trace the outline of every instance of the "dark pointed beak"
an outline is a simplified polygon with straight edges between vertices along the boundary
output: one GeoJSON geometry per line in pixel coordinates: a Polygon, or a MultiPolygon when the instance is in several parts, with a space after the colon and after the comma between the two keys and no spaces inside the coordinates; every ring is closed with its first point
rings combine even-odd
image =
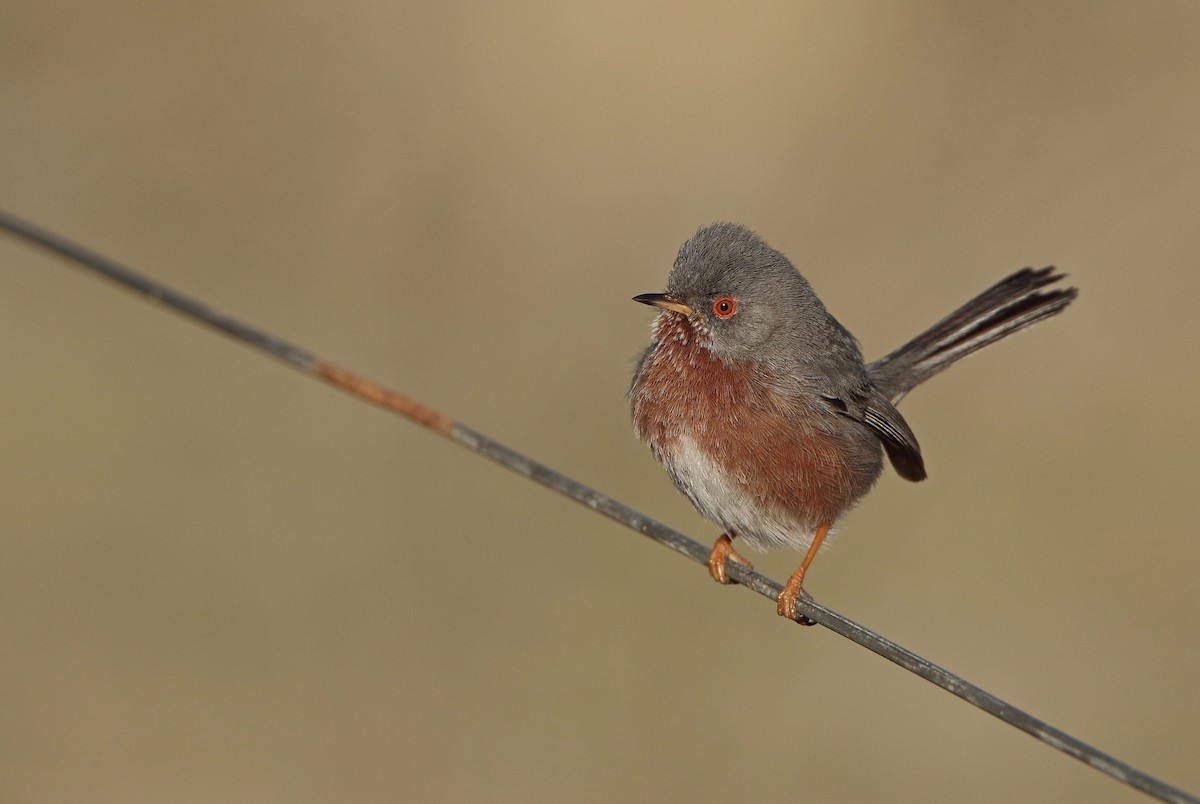
{"type": "Polygon", "coordinates": [[[633,301],[690,316],[695,314],[694,310],[676,297],[668,293],[648,293],[633,297],[633,301]]]}

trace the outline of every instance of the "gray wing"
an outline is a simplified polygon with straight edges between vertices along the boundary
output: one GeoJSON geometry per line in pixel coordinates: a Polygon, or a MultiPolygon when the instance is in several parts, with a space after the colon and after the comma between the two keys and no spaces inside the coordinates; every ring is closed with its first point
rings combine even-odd
{"type": "Polygon", "coordinates": [[[815,391],[840,415],[866,426],[878,436],[890,461],[900,476],[911,481],[920,481],[927,477],[917,439],[903,417],[893,404],[873,383],[863,363],[855,339],[831,316],[827,316],[828,336],[821,349],[797,349],[791,354],[807,356],[793,367],[791,376],[798,379],[810,394],[815,391]]]}
{"type": "Polygon", "coordinates": [[[923,480],[927,477],[920,448],[916,438],[903,417],[891,402],[876,392],[869,401],[863,420],[865,424],[879,434],[889,459],[897,472],[901,477],[914,482],[923,480]]]}
{"type": "Polygon", "coordinates": [[[823,398],[841,415],[867,426],[878,436],[892,465],[901,477],[914,482],[923,480],[927,477],[919,444],[914,434],[903,417],[893,404],[869,383],[866,389],[861,388],[836,394],[822,394],[823,398]]]}

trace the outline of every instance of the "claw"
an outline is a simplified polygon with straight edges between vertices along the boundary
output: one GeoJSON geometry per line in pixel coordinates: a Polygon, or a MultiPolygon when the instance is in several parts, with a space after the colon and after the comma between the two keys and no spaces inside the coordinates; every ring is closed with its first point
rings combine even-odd
{"type": "Polygon", "coordinates": [[[726,560],[730,559],[748,568],[753,568],[752,564],[733,549],[732,544],[732,535],[724,534],[716,540],[708,558],[708,567],[710,576],[719,583],[728,584],[733,582],[728,576],[726,568],[726,560]]]}
{"type": "Polygon", "coordinates": [[[777,613],[781,616],[797,622],[802,625],[809,626],[816,625],[815,621],[797,612],[796,605],[799,598],[810,602],[813,598],[802,586],[804,572],[797,571],[789,580],[777,598],[777,613]]]}

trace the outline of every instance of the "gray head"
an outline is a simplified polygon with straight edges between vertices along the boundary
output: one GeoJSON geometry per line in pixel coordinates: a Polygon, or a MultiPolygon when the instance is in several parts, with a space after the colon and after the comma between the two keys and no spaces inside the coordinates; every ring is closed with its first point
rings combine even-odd
{"type": "Polygon", "coordinates": [[[788,371],[807,363],[849,358],[861,366],[861,356],[852,337],[829,313],[788,259],[747,228],[732,223],[718,223],[701,229],[681,247],[669,276],[667,293],[638,295],[635,300],[665,309],[663,315],[686,316],[700,343],[725,360],[770,363],[788,371]]]}

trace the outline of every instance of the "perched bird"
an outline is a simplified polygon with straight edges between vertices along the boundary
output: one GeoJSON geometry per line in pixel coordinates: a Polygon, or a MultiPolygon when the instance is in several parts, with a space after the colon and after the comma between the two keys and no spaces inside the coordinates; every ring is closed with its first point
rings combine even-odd
{"type": "Polygon", "coordinates": [[[896,471],[910,481],[927,477],[917,438],[895,406],[909,390],[974,351],[1062,311],[1077,295],[1075,288],[1042,290],[1062,278],[1050,268],[1018,270],[904,345],[874,363],[865,364],[856,340],[828,311],[790,261],[749,229],[729,222],[703,227],[679,249],[664,292],[639,295],[633,300],[659,308],[652,341],[639,360],[629,393],[635,431],[698,511],[725,531],[709,553],[709,572],[715,580],[727,584],[726,559],[751,566],[732,546],[736,538],[755,548],[783,547],[806,551],[802,562],[778,598],[778,614],[811,625],[795,611],[805,574],[831,527],[871,488],[881,474],[885,452],[896,471]]]}

